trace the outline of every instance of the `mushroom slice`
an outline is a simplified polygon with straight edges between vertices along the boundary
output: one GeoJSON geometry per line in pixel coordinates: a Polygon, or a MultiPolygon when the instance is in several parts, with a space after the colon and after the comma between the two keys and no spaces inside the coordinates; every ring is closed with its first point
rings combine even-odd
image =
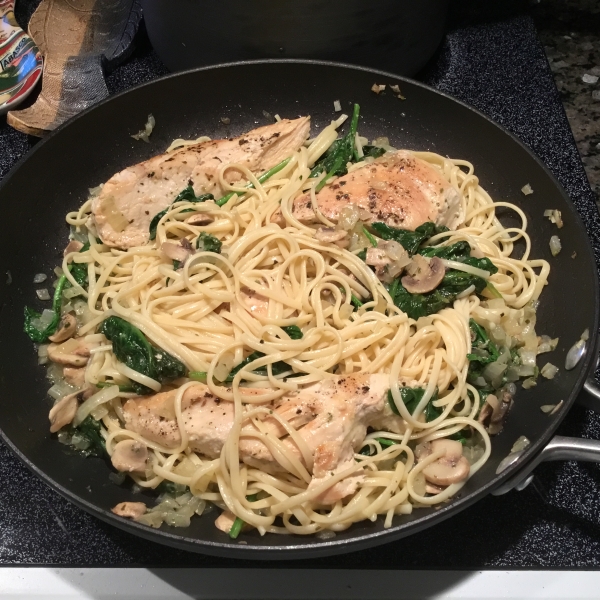
{"type": "Polygon", "coordinates": [[[315,236],[318,241],[325,242],[329,242],[333,243],[342,240],[347,237],[347,232],[343,230],[330,228],[319,228],[316,232],[315,236]]]}
{"type": "Polygon", "coordinates": [[[210,224],[214,221],[213,217],[205,213],[196,213],[190,217],[185,220],[186,223],[195,226],[202,226],[210,224]]]}
{"type": "Polygon", "coordinates": [[[375,248],[368,248],[366,254],[366,258],[365,263],[368,265],[378,267],[383,267],[391,263],[391,260],[387,254],[385,247],[379,247],[375,248]]]}
{"type": "Polygon", "coordinates": [[[51,409],[49,413],[50,427],[50,432],[55,433],[73,421],[80,401],[83,397],[83,392],[78,391],[64,397],[55,404],[51,409]]]}
{"type": "Polygon", "coordinates": [[[439,487],[444,487],[464,480],[468,477],[470,470],[470,465],[466,458],[462,455],[462,444],[457,441],[442,438],[419,445],[415,450],[415,455],[419,461],[432,453],[443,450],[446,454],[425,467],[422,472],[427,482],[439,487]]]}
{"type": "Polygon", "coordinates": [[[504,389],[501,393],[497,403],[492,412],[487,430],[490,435],[496,435],[501,432],[505,421],[513,402],[513,395],[504,389]]]}
{"type": "Polygon", "coordinates": [[[53,335],[48,338],[51,342],[58,343],[65,341],[70,338],[75,334],[77,327],[77,320],[72,314],[68,313],[62,316],[57,329],[53,335]]]}
{"type": "Polygon", "coordinates": [[[193,250],[188,240],[184,238],[180,244],[176,244],[169,242],[164,242],[161,246],[161,251],[167,258],[178,261],[182,263],[186,261],[193,253],[193,250]],[[183,243],[184,239],[187,244],[183,243]]]}
{"type": "Polygon", "coordinates": [[[69,253],[79,252],[84,245],[82,242],[75,240],[71,240],[65,248],[63,253],[65,257],[69,253]]]}
{"type": "Polygon", "coordinates": [[[83,366],[82,368],[65,367],[63,370],[63,376],[66,382],[70,385],[81,388],[85,386],[85,374],[86,370],[83,366]]]}
{"type": "Polygon", "coordinates": [[[86,342],[84,338],[71,338],[59,344],[53,343],[49,344],[48,349],[48,356],[51,361],[60,364],[68,365],[74,367],[82,367],[87,364],[90,354],[91,349],[97,346],[98,342],[86,342]]]}
{"type": "Polygon", "coordinates": [[[111,509],[113,513],[119,516],[135,519],[139,518],[147,512],[147,507],[144,503],[140,502],[121,502],[111,509]]]}
{"type": "Polygon", "coordinates": [[[146,467],[146,462],[148,458],[148,449],[146,445],[136,440],[128,439],[117,443],[113,451],[111,458],[111,462],[115,469],[121,472],[144,472],[146,467]]]}
{"type": "Polygon", "coordinates": [[[444,278],[445,272],[445,268],[442,262],[438,257],[433,257],[429,262],[426,258],[419,255],[413,255],[413,263],[409,264],[409,269],[414,265],[412,274],[402,277],[401,282],[404,287],[409,293],[416,294],[420,294],[429,292],[437,288],[444,278]]]}

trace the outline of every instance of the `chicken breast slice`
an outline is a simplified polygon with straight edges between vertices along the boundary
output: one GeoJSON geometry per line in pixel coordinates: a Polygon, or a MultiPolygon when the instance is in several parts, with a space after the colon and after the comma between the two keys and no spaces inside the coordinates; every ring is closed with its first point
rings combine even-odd
{"type": "MultiPolygon", "coordinates": [[[[385,415],[386,419],[401,418],[387,415],[387,393],[389,386],[389,376],[384,374],[354,374],[336,377],[310,385],[286,396],[271,404],[274,412],[295,428],[312,455],[312,465],[305,465],[314,472],[312,486],[324,481],[354,463],[353,455],[362,445],[369,424],[385,415]]],[[[183,395],[182,406],[183,423],[192,449],[210,458],[217,458],[234,424],[233,404],[214,396],[206,385],[200,383],[187,389],[183,395]]],[[[173,390],[148,397],[128,400],[124,406],[125,427],[170,448],[179,446],[181,438],[175,417],[173,401],[177,392],[173,390]]],[[[251,425],[244,425],[240,439],[240,458],[244,463],[278,473],[283,470],[266,446],[252,434],[258,431],[251,425]]],[[[358,467],[353,475],[332,486],[321,498],[322,502],[331,503],[354,492],[363,477],[362,470],[358,467]]],[[[280,422],[271,416],[263,420],[268,434],[280,439],[286,448],[300,461],[304,462],[302,453],[280,422]]],[[[262,393],[259,389],[246,389],[245,393],[262,393]]]]}
{"type": "MultiPolygon", "coordinates": [[[[310,128],[310,117],[302,117],[294,120],[284,119],[276,123],[255,129],[237,138],[208,141],[163,154],[127,168],[111,177],[104,185],[100,193],[92,202],[92,218],[99,236],[106,245],[123,249],[147,243],[149,239],[149,224],[155,215],[169,206],[177,195],[188,185],[192,185],[196,195],[211,193],[217,198],[225,194],[217,179],[217,172],[223,164],[235,163],[240,164],[257,173],[268,170],[290,156],[299,149],[308,137],[310,128]]],[[[226,180],[231,183],[240,180],[242,175],[232,169],[226,176],[226,180]]]]}
{"type": "MultiPolygon", "coordinates": [[[[427,162],[416,157],[410,151],[400,150],[383,156],[368,164],[334,180],[316,195],[319,209],[325,217],[337,223],[342,208],[352,203],[370,214],[365,222],[383,222],[392,227],[413,230],[428,221],[454,229],[464,220],[464,212],[461,205],[459,192],[443,178],[439,172],[427,162]]],[[[305,194],[294,200],[292,213],[300,222],[317,222],[310,194],[305,194]]],[[[273,219],[280,218],[278,214],[273,219]]]]}

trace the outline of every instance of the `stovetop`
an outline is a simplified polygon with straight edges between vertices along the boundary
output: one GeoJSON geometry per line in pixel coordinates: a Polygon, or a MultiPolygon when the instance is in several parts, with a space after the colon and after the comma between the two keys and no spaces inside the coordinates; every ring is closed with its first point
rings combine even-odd
{"type": "MultiPolygon", "coordinates": [[[[285,563],[286,567],[408,569],[412,568],[461,569],[544,567],[551,568],[600,567],[600,465],[582,463],[554,463],[541,466],[536,471],[535,485],[500,497],[487,497],[457,516],[415,536],[374,549],[336,557],[285,563]]],[[[600,254],[600,222],[592,190],[588,183],[548,65],[531,19],[525,15],[466,23],[463,17],[456,18],[440,51],[418,78],[430,85],[480,110],[517,136],[539,156],[565,188],[584,219],[598,258],[600,254]]],[[[81,565],[233,567],[260,566],[260,562],[227,560],[171,549],[140,539],[97,520],[61,497],[30,473],[6,447],[0,443],[0,565],[81,565]]],[[[135,54],[106,78],[111,94],[155,78],[167,72],[142,36],[135,54]]],[[[0,177],[33,146],[34,140],[9,128],[4,117],[0,122],[0,177]]],[[[566,417],[559,434],[600,439],[600,416],[577,406],[566,417]]],[[[22,2],[24,11],[37,2],[22,2]]]]}

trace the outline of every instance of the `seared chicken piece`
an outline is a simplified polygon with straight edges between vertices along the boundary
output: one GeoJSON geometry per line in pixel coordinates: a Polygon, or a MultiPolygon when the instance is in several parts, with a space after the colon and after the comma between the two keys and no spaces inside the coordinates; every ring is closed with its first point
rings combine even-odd
{"type": "MultiPolygon", "coordinates": [[[[325,217],[334,222],[338,220],[342,207],[353,204],[371,214],[364,222],[383,222],[390,226],[411,230],[429,221],[454,229],[465,219],[458,191],[446,181],[434,167],[407,151],[402,150],[392,153],[388,153],[361,168],[334,180],[317,194],[318,208],[325,217]]],[[[305,194],[294,200],[292,213],[301,222],[317,222],[310,194],[305,194]]],[[[274,219],[280,218],[278,214],[274,219]]]]}
{"type": "MultiPolygon", "coordinates": [[[[204,142],[157,156],[127,168],[111,177],[104,185],[99,195],[94,198],[92,204],[93,221],[103,242],[109,246],[123,248],[146,244],[149,239],[149,224],[155,215],[169,206],[177,195],[188,185],[192,185],[196,194],[212,193],[216,199],[225,194],[215,177],[222,164],[235,163],[240,164],[257,173],[270,169],[299,149],[309,136],[310,122],[308,116],[292,120],[285,120],[253,130],[237,138],[204,142]]],[[[232,169],[225,178],[231,183],[241,180],[241,174],[232,169]]]]}
{"type": "MultiPolygon", "coordinates": [[[[354,452],[360,449],[370,423],[380,421],[384,416],[386,421],[398,420],[394,428],[401,431],[403,420],[387,410],[387,391],[389,387],[389,376],[384,374],[355,374],[336,377],[310,385],[286,396],[273,403],[273,411],[297,430],[312,454],[313,460],[313,487],[328,478],[333,474],[354,466],[354,452]]],[[[197,384],[184,391],[182,403],[183,422],[192,449],[210,458],[217,458],[231,430],[234,418],[233,404],[215,397],[204,384],[197,384]]],[[[175,417],[173,401],[176,394],[174,390],[149,397],[128,400],[124,406],[126,428],[170,448],[180,445],[181,438],[175,417]]],[[[282,468],[265,445],[251,435],[257,431],[252,425],[244,425],[240,440],[240,458],[244,463],[273,472],[281,472],[282,468]]],[[[363,475],[358,465],[354,474],[328,489],[320,498],[325,503],[331,503],[354,492],[363,475]]],[[[302,462],[302,454],[285,429],[275,418],[267,417],[263,422],[269,434],[280,440],[302,462]]],[[[245,388],[244,392],[256,394],[262,390],[245,388]]]]}

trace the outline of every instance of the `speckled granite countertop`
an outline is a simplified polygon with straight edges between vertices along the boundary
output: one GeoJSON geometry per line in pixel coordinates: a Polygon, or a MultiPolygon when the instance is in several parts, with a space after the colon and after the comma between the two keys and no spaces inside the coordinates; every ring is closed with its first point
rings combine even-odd
{"type": "Polygon", "coordinates": [[[534,0],[532,12],[540,39],[544,46],[559,92],[591,185],[597,196],[597,201],[600,207],[600,2],[596,0],[534,0]]]}

